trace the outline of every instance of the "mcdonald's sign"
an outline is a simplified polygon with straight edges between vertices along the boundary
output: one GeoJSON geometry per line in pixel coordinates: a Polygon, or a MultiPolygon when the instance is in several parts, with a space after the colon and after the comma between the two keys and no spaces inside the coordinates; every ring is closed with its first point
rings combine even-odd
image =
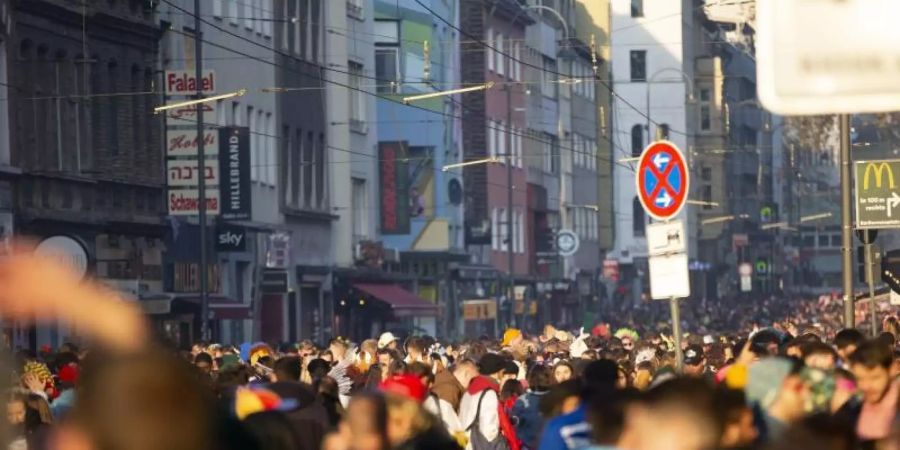
{"type": "Polygon", "coordinates": [[[900,159],[892,160],[855,161],[856,227],[862,229],[900,228],[900,189],[898,189],[896,175],[900,173],[900,159]]]}
{"type": "Polygon", "coordinates": [[[863,176],[863,190],[869,190],[871,177],[874,173],[875,179],[875,187],[880,189],[883,185],[883,178],[886,172],[888,178],[889,188],[893,189],[895,186],[893,171],[890,165],[886,162],[882,161],[883,162],[868,162],[866,165],[863,176]]]}

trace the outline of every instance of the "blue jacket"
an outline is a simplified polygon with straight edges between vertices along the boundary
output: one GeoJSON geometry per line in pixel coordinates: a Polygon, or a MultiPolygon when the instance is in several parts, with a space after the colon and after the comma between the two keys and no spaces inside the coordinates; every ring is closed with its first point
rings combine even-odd
{"type": "Polygon", "coordinates": [[[65,415],[74,405],[76,397],[76,393],[75,389],[66,389],[50,404],[50,408],[54,421],[60,421],[65,415]]]}
{"type": "Polygon", "coordinates": [[[512,409],[511,414],[517,436],[529,449],[537,449],[538,441],[543,424],[543,420],[539,408],[540,401],[546,392],[528,392],[518,398],[512,409]]]}
{"type": "Polygon", "coordinates": [[[559,416],[549,421],[544,429],[540,443],[539,450],[574,450],[592,446],[591,426],[586,419],[586,406],[582,403],[578,408],[570,413],[559,416]]]}

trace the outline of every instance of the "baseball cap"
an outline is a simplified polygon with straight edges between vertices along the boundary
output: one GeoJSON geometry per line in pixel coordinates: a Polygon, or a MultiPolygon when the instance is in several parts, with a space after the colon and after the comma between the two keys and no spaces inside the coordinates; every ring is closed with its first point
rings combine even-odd
{"type": "Polygon", "coordinates": [[[696,345],[691,345],[687,347],[684,353],[684,363],[688,365],[695,366],[701,363],[704,358],[704,354],[702,346],[696,345]]]}

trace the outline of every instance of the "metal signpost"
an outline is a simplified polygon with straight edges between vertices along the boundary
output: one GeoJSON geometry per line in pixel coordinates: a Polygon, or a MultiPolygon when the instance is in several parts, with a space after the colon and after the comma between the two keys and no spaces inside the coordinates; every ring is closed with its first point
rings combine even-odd
{"type": "Polygon", "coordinates": [[[877,323],[876,312],[875,289],[874,284],[875,280],[874,275],[874,259],[873,244],[877,236],[877,230],[861,229],[857,231],[857,236],[864,245],[864,266],[865,280],[867,284],[869,293],[871,324],[872,330],[872,338],[877,337],[878,332],[877,323]]]}
{"type": "Polygon", "coordinates": [[[651,293],[652,299],[669,299],[672,318],[672,330],[675,343],[677,371],[681,372],[683,364],[679,298],[684,298],[690,295],[689,273],[684,222],[680,220],[670,221],[678,214],[685,204],[689,190],[689,172],[685,158],[678,148],[672,143],[667,141],[657,141],[651,143],[642,153],[637,166],[636,185],[639,199],[647,214],[663,223],[655,223],[647,226],[647,236],[651,293]]]}

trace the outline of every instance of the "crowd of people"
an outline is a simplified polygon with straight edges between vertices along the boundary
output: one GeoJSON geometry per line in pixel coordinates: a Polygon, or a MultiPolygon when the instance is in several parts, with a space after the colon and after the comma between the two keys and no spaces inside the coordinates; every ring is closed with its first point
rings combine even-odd
{"type": "Polygon", "coordinates": [[[889,311],[881,311],[876,338],[852,328],[841,329],[835,306],[815,300],[768,300],[740,307],[710,302],[685,303],[685,335],[676,340],[654,305],[635,307],[627,314],[620,311],[589,329],[567,330],[548,325],[532,334],[511,327],[497,337],[483,336],[453,340],[386,334],[356,342],[336,336],[327,342],[217,344],[202,342],[182,351],[154,343],[138,312],[102,287],[76,279],[51,262],[21,257],[13,266],[0,261],[0,313],[12,318],[37,317],[73,321],[91,338],[85,347],[69,343],[57,348],[11,351],[0,365],[11,368],[6,402],[7,420],[0,436],[10,449],[119,450],[296,450],[385,450],[389,449],[544,450],[869,449],[900,450],[900,354],[898,348],[900,321],[889,311]],[[676,360],[678,341],[684,356],[676,360]]]}
{"type": "Polygon", "coordinates": [[[189,351],[153,350],[127,355],[85,351],[72,343],[38,352],[18,351],[11,363],[17,370],[7,400],[9,449],[90,448],[324,450],[440,449],[502,450],[651,449],[807,448],[814,449],[900,449],[900,355],[895,337],[900,336],[900,321],[887,317],[877,338],[867,338],[857,330],[757,328],[748,335],[684,335],[682,361],[675,361],[674,338],[658,332],[642,335],[630,328],[614,329],[606,323],[573,333],[547,325],[539,335],[530,336],[510,327],[497,339],[483,338],[446,343],[425,335],[400,339],[388,332],[357,344],[338,337],[321,346],[308,341],[274,347],[261,342],[236,346],[198,343],[189,351]]]}

